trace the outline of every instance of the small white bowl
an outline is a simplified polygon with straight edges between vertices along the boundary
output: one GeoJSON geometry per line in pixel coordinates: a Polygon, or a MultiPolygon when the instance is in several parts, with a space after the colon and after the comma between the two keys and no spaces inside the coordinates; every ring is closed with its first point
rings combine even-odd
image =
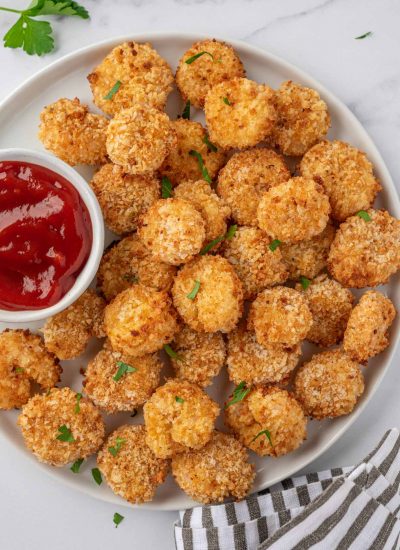
{"type": "Polygon", "coordinates": [[[13,311],[0,309],[0,321],[8,323],[24,323],[42,320],[62,311],[78,299],[83,292],[89,287],[97,272],[104,248],[104,225],[102,213],[99,204],[95,195],[86,181],[76,170],[59,159],[49,154],[21,148],[0,149],[0,162],[7,160],[25,162],[36,164],[52,170],[65,178],[75,187],[88,209],[92,225],[92,245],[90,254],[84,267],[71,288],[57,303],[50,307],[42,309],[13,311]]]}

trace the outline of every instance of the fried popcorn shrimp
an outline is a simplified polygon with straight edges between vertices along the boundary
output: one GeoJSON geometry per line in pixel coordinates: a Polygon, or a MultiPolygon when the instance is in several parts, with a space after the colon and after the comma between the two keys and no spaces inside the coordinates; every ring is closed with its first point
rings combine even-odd
{"type": "Polygon", "coordinates": [[[16,330],[7,329],[0,334],[0,409],[6,409],[19,408],[29,400],[31,393],[31,380],[37,383],[44,389],[49,389],[59,382],[62,370],[57,359],[51,352],[47,351],[41,338],[28,330],[14,329],[16,330]]]}
{"type": "Polygon", "coordinates": [[[91,337],[95,336],[100,338],[105,335],[103,326],[104,316],[105,301],[92,290],[88,289],[70,306],[47,320],[42,330],[44,337],[45,344],[48,350],[54,353],[59,359],[64,360],[76,358],[84,352],[91,337]]]}
{"type": "Polygon", "coordinates": [[[233,266],[243,285],[244,299],[252,299],[260,292],[266,288],[278,284],[282,284],[288,278],[288,272],[279,249],[271,250],[270,246],[271,242],[270,237],[260,229],[253,227],[238,227],[233,238],[224,242],[223,249],[223,255],[233,266]]]}
{"type": "MultiPolygon", "coordinates": [[[[322,274],[312,281],[309,285],[307,289],[303,291],[313,318],[313,322],[306,339],[323,347],[328,347],[341,341],[343,337],[352,309],[354,298],[353,294],[336,281],[328,278],[327,274],[322,274]]],[[[302,284],[297,284],[296,289],[302,292],[302,284]]]]}
{"type": "Polygon", "coordinates": [[[285,243],[294,243],[310,239],[319,234],[324,230],[329,220],[330,208],[329,200],[322,187],[311,179],[300,177],[295,177],[271,188],[262,196],[257,210],[258,226],[275,239],[277,239],[285,243]]]}
{"type": "Polygon", "coordinates": [[[238,500],[243,499],[249,491],[255,476],[254,466],[248,462],[248,453],[239,441],[231,435],[215,431],[210,441],[201,450],[192,450],[174,456],[172,460],[172,472],[179,486],[192,498],[204,504],[216,502],[221,502],[226,498],[231,496],[238,500]]]}
{"type": "Polygon", "coordinates": [[[102,444],[105,436],[105,426],[100,413],[94,405],[87,398],[82,398],[67,386],[61,389],[55,388],[51,389],[48,394],[38,395],[31,398],[23,408],[18,420],[26,446],[36,457],[39,461],[58,467],[64,466],[80,458],[86,458],[96,452],[102,444]]]}
{"type": "Polygon", "coordinates": [[[213,434],[215,420],[219,412],[219,407],[211,398],[196,385],[183,380],[172,379],[162,386],[158,388],[144,406],[144,417],[147,433],[146,442],[158,458],[168,458],[185,451],[192,449],[200,449],[210,440],[213,434]]]}
{"type": "Polygon", "coordinates": [[[190,152],[195,151],[200,154],[206,169],[211,179],[215,178],[225,161],[225,153],[208,140],[207,132],[199,122],[188,120],[182,118],[171,122],[171,124],[176,133],[177,139],[177,146],[173,148],[165,159],[159,170],[160,174],[168,178],[175,185],[188,181],[196,181],[203,177],[198,158],[190,152]]]}
{"type": "Polygon", "coordinates": [[[221,333],[202,333],[194,331],[186,325],[177,335],[174,340],[173,349],[176,354],[171,358],[171,362],[174,369],[176,377],[180,379],[185,379],[203,388],[210,385],[214,377],[218,375],[225,361],[226,352],[225,348],[225,344],[221,333]]]}
{"type": "Polygon", "coordinates": [[[201,332],[229,332],[235,327],[243,311],[243,291],[241,283],[233,268],[227,260],[219,256],[204,255],[183,266],[175,279],[172,291],[174,304],[184,321],[194,330],[201,332]],[[198,287],[196,294],[193,298],[188,297],[194,290],[198,287]]]}
{"type": "Polygon", "coordinates": [[[332,210],[332,217],[339,221],[344,221],[350,216],[361,210],[366,210],[371,207],[377,194],[381,190],[381,186],[373,174],[373,166],[364,153],[348,144],[338,140],[330,142],[326,141],[317,144],[305,154],[300,163],[300,171],[302,176],[314,179],[323,186],[329,197],[332,210]]]}
{"type": "Polygon", "coordinates": [[[126,174],[121,166],[109,163],[102,166],[98,172],[94,175],[90,183],[91,186],[96,195],[102,210],[105,222],[110,230],[118,234],[125,234],[137,229],[139,219],[147,210],[160,196],[160,184],[157,178],[153,174],[135,175],[126,174]]]}
{"type": "Polygon", "coordinates": [[[106,142],[107,152],[112,162],[122,167],[125,172],[132,174],[141,174],[149,172],[153,172],[159,168],[168,154],[176,145],[176,134],[167,115],[153,108],[144,108],[137,105],[118,112],[116,116],[111,121],[107,129],[107,137],[106,142]]]}
{"type": "Polygon", "coordinates": [[[307,420],[301,406],[291,393],[275,386],[261,386],[254,389],[241,401],[227,406],[225,420],[243,445],[249,448],[261,456],[269,455],[275,457],[281,456],[296,450],[306,437],[306,430],[307,420]]]}
{"type": "Polygon", "coordinates": [[[179,62],[176,74],[176,83],[185,101],[189,100],[192,105],[198,108],[203,108],[206,96],[209,90],[215,85],[227,80],[237,77],[242,77],[245,73],[242,63],[234,49],[228,44],[224,42],[215,40],[207,39],[193,44],[190,49],[186,51],[179,62]],[[199,56],[188,64],[195,56],[199,56]]]}
{"type": "Polygon", "coordinates": [[[113,49],[87,77],[93,94],[94,102],[97,106],[109,115],[114,115],[123,109],[128,108],[135,104],[139,104],[160,109],[164,108],[173,83],[173,74],[168,64],[149,43],[124,42],[113,49]]]}
{"type": "Polygon", "coordinates": [[[138,284],[121,292],[105,309],[105,329],[113,350],[118,352],[136,357],[154,352],[161,349],[164,345],[172,340],[179,327],[176,313],[172,305],[170,297],[166,291],[160,291],[138,284]]]}
{"type": "Polygon", "coordinates": [[[340,350],[331,350],[314,355],[310,361],[302,365],[297,372],[295,380],[295,394],[308,415],[318,420],[335,417],[351,413],[364,390],[364,379],[358,364],[350,358],[347,354],[340,350]]]}
{"type": "Polygon", "coordinates": [[[312,314],[307,304],[307,300],[302,293],[292,288],[278,286],[271,289],[267,289],[260,293],[251,305],[248,320],[248,328],[255,331],[257,342],[265,347],[275,344],[280,344],[284,346],[292,346],[298,343],[306,337],[312,325],[312,314]]]}
{"type": "Polygon", "coordinates": [[[262,148],[255,148],[235,153],[219,173],[218,178],[217,192],[231,208],[233,218],[240,225],[257,226],[257,210],[260,200],[264,193],[274,186],[290,179],[290,172],[282,157],[270,149],[262,148]]]}
{"type": "Polygon", "coordinates": [[[389,344],[388,332],[396,314],[395,308],[390,299],[376,291],[372,290],[362,295],[360,300],[351,313],[344,335],[343,347],[347,354],[354,360],[361,363],[368,361],[368,359],[382,352],[389,344]]]}
{"type": "Polygon", "coordinates": [[[211,141],[226,149],[251,147],[256,145],[270,135],[276,122],[276,113],[274,105],[274,93],[272,89],[265,85],[243,78],[234,78],[234,79],[222,82],[214,86],[207,94],[205,102],[205,115],[211,141]]]}
{"type": "Polygon", "coordinates": [[[113,244],[103,255],[97,275],[97,285],[108,302],[124,290],[137,283],[159,290],[167,290],[171,287],[176,271],[175,267],[161,262],[154,258],[136,234],[128,236],[113,244]]]}
{"type": "Polygon", "coordinates": [[[84,164],[93,165],[106,162],[107,157],[106,144],[106,132],[109,122],[106,118],[100,115],[89,113],[88,107],[80,103],[79,98],[71,99],[62,98],[44,108],[40,115],[39,138],[45,148],[70,165],[84,164]]]}
{"type": "Polygon", "coordinates": [[[188,201],[176,198],[157,200],[149,209],[143,217],[138,233],[140,238],[149,251],[160,261],[173,265],[178,265],[189,262],[201,249],[205,239],[206,231],[206,224],[200,212],[188,201]]]}
{"type": "Polygon", "coordinates": [[[328,259],[328,269],[331,275],[343,285],[347,287],[362,288],[386,283],[390,277],[400,268],[400,221],[392,217],[387,211],[370,209],[365,213],[361,213],[363,217],[356,215],[349,218],[339,227],[331,247],[328,259]]]}
{"type": "Polygon", "coordinates": [[[326,135],[330,126],[330,118],[326,104],[320,97],[317,91],[306,87],[301,86],[290,81],[287,81],[282,83],[275,95],[275,104],[277,115],[277,122],[274,128],[271,140],[276,147],[285,155],[299,156],[302,155],[326,135]]]}

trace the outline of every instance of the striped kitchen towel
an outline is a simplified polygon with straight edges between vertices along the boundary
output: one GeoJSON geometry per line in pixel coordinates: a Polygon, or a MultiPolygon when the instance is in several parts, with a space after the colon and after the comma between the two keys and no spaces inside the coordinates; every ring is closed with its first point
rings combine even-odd
{"type": "Polygon", "coordinates": [[[400,548],[400,437],[398,429],[392,429],[387,432],[374,450],[357,466],[334,469],[287,479],[240,502],[211,506],[198,507],[180,512],[180,519],[175,526],[175,538],[177,550],[280,550],[331,549],[372,550],[400,548]]]}

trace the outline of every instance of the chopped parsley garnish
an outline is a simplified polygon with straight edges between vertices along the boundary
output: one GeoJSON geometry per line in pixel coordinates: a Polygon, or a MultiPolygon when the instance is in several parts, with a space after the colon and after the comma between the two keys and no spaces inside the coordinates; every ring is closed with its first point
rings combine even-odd
{"type": "Polygon", "coordinates": [[[185,60],[185,63],[189,65],[191,64],[199,58],[203,56],[203,55],[207,55],[211,57],[214,62],[214,55],[207,51],[202,51],[198,53],[185,60]]]}
{"type": "Polygon", "coordinates": [[[372,31],[369,31],[359,36],[355,37],[356,40],[364,39],[365,38],[372,35],[373,34],[372,31]]]}
{"type": "Polygon", "coordinates": [[[183,402],[184,404],[184,399],[178,396],[175,396],[175,401],[182,404],[183,402]]]}
{"type": "Polygon", "coordinates": [[[116,456],[121,449],[123,444],[127,441],[126,440],[122,438],[118,437],[117,436],[115,446],[113,447],[109,447],[108,450],[112,456],[116,457],[116,456]]]}
{"type": "Polygon", "coordinates": [[[170,345],[167,344],[163,346],[165,351],[168,355],[170,357],[173,359],[178,360],[182,360],[182,359],[177,352],[174,351],[170,345]]]}
{"type": "Polygon", "coordinates": [[[209,135],[208,137],[207,133],[203,139],[203,142],[207,145],[208,149],[212,152],[217,152],[218,150],[218,149],[215,144],[213,144],[209,139],[209,135]]]}
{"type": "Polygon", "coordinates": [[[303,276],[300,277],[300,282],[303,289],[306,290],[310,285],[311,284],[311,280],[303,276]]]}
{"type": "Polygon", "coordinates": [[[97,468],[93,468],[91,471],[94,481],[100,486],[102,483],[102,476],[100,470],[97,468]]]}
{"type": "Polygon", "coordinates": [[[255,441],[257,438],[263,435],[265,435],[267,439],[268,439],[271,446],[273,447],[273,445],[271,435],[269,430],[265,429],[265,430],[260,431],[252,440],[251,442],[255,441]]]}
{"type": "Polygon", "coordinates": [[[162,198],[167,199],[165,198],[169,198],[173,196],[172,189],[172,184],[168,177],[164,176],[162,178],[162,198]]]}
{"type": "Polygon", "coordinates": [[[121,361],[117,361],[117,366],[119,367],[117,373],[113,376],[113,380],[117,382],[118,381],[126,374],[136,372],[137,370],[136,368],[128,364],[121,361]]]}
{"type": "Polygon", "coordinates": [[[269,245],[270,250],[273,252],[281,245],[281,241],[277,239],[274,239],[269,245]]]}
{"type": "Polygon", "coordinates": [[[113,522],[114,522],[116,529],[120,523],[124,520],[124,516],[118,513],[115,513],[113,518],[113,522]]]}
{"type": "Polygon", "coordinates": [[[75,440],[70,430],[66,425],[63,425],[58,428],[59,435],[56,436],[56,439],[60,441],[67,442],[71,443],[75,441],[75,440]]]}
{"type": "Polygon", "coordinates": [[[25,371],[25,369],[21,367],[16,367],[15,369],[15,373],[20,374],[24,373],[25,371]]]}
{"type": "Polygon", "coordinates": [[[75,414],[81,413],[80,412],[80,401],[82,398],[83,397],[81,393],[77,393],[76,398],[76,404],[74,410],[75,414]]]}
{"type": "Polygon", "coordinates": [[[113,98],[120,88],[121,84],[122,84],[121,81],[117,80],[114,85],[106,95],[105,95],[103,99],[108,100],[114,99],[113,98]]]}
{"type": "Polygon", "coordinates": [[[357,213],[356,215],[361,218],[367,222],[370,222],[372,220],[370,216],[367,211],[362,210],[358,212],[357,213]]]}
{"type": "Polygon", "coordinates": [[[134,284],[139,282],[139,278],[134,274],[130,273],[126,273],[123,275],[123,279],[130,283],[134,284]]]}
{"type": "Polygon", "coordinates": [[[189,294],[187,294],[187,298],[191,300],[194,300],[199,290],[201,285],[200,281],[196,280],[195,281],[193,288],[189,294]]]}
{"type": "Polygon", "coordinates": [[[231,240],[234,236],[236,232],[237,228],[236,224],[230,226],[226,234],[224,235],[220,235],[203,247],[199,254],[201,255],[205,255],[206,254],[213,248],[218,244],[224,240],[231,240]]]}
{"type": "Polygon", "coordinates": [[[231,106],[232,105],[228,98],[229,97],[223,97],[222,99],[225,104],[229,106],[231,106]]]}
{"type": "Polygon", "coordinates": [[[212,181],[207,169],[204,163],[202,155],[197,151],[193,150],[189,150],[189,155],[196,157],[199,165],[200,170],[202,174],[203,179],[206,181],[211,185],[212,181]]]}
{"type": "Polygon", "coordinates": [[[191,103],[188,99],[183,110],[182,114],[182,118],[185,119],[190,120],[190,115],[191,103]]]}
{"type": "Polygon", "coordinates": [[[225,406],[225,409],[232,405],[237,403],[243,400],[251,390],[243,380],[239,385],[237,385],[233,392],[232,397],[225,406]]]}
{"type": "Polygon", "coordinates": [[[77,460],[73,463],[73,464],[70,469],[72,472],[76,474],[79,473],[80,469],[81,466],[84,461],[84,459],[82,458],[77,460]]]}

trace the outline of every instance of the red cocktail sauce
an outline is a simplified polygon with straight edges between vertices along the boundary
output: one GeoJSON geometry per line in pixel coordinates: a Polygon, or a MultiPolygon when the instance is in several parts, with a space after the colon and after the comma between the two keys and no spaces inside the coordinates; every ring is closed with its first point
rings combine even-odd
{"type": "Polygon", "coordinates": [[[55,304],[70,290],[89,257],[92,243],[92,227],[88,210],[77,191],[69,181],[51,170],[35,164],[12,161],[1,161],[0,166],[0,309],[13,310],[29,310],[45,308],[55,304]]]}

